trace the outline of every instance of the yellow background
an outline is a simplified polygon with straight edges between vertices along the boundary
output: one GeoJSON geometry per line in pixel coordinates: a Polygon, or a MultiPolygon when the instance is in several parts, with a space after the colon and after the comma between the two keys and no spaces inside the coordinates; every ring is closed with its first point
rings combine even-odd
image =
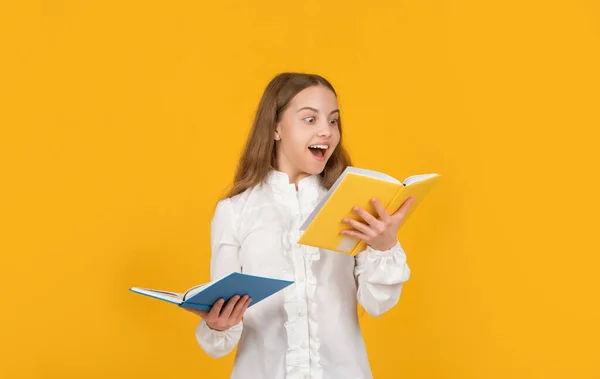
{"type": "Polygon", "coordinates": [[[269,79],[281,70],[316,72],[328,77],[339,91],[348,147],[357,166],[382,170],[399,178],[417,173],[438,172],[445,176],[400,234],[413,272],[398,306],[380,318],[363,317],[361,321],[375,378],[485,378],[600,378],[598,184],[600,105],[600,8],[597,1],[500,1],[276,2],[42,1],[4,0],[0,6],[0,271],[0,378],[227,378],[234,355],[216,361],[207,357],[193,339],[197,316],[129,292],[131,285],[181,290],[208,279],[208,225],[216,200],[228,184],[261,93],[269,79]]]}

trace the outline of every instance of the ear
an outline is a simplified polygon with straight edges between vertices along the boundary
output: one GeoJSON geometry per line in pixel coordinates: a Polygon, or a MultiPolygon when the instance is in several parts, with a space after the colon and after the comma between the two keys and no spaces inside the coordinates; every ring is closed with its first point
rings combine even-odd
{"type": "Polygon", "coordinates": [[[276,126],[273,138],[277,141],[281,139],[281,128],[278,123],[277,126],[276,126]]]}

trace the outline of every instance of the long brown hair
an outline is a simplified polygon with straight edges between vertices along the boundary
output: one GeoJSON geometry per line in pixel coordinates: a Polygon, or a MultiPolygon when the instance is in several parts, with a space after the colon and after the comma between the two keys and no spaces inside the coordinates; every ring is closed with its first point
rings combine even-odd
{"type": "MultiPolygon", "coordinates": [[[[264,181],[270,170],[276,167],[276,144],[273,138],[276,126],[290,102],[299,92],[311,86],[322,85],[328,88],[338,97],[333,87],[323,76],[304,73],[281,73],[273,78],[266,87],[258,106],[250,133],[237,168],[233,183],[226,197],[232,197],[264,181]]],[[[320,175],[321,183],[325,188],[329,189],[347,166],[352,165],[349,155],[342,144],[341,115],[337,122],[340,129],[340,141],[326,165],[323,171],[320,175]]]]}

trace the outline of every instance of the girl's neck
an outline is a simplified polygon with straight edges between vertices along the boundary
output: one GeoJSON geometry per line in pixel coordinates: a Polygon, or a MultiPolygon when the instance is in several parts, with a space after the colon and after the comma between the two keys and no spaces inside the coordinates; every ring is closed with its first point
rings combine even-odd
{"type": "Polygon", "coordinates": [[[289,169],[283,168],[285,167],[276,166],[275,169],[276,170],[286,174],[288,176],[290,184],[294,184],[296,188],[297,191],[298,189],[298,184],[301,180],[310,176],[312,176],[310,174],[296,170],[289,169]]]}

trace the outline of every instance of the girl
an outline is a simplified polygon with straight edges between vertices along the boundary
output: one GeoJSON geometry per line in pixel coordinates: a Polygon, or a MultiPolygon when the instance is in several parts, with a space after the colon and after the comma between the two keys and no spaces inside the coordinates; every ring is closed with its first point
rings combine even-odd
{"type": "Polygon", "coordinates": [[[277,76],[269,83],[263,95],[229,195],[218,203],[211,224],[211,281],[235,271],[262,276],[291,280],[296,282],[246,311],[251,298],[235,296],[225,304],[222,298],[210,311],[189,310],[202,317],[196,331],[196,337],[200,346],[213,358],[225,356],[238,346],[231,378],[259,379],[328,379],[373,378],[358,321],[357,300],[370,315],[380,315],[398,303],[403,283],[411,276],[405,254],[397,238],[397,232],[407,210],[414,199],[409,198],[395,214],[389,215],[377,200],[372,200],[379,217],[375,217],[361,208],[354,209],[365,221],[343,220],[353,227],[342,234],[367,242],[368,249],[354,256],[296,244],[300,235],[299,227],[350,162],[349,156],[341,144],[341,123],[335,90],[327,80],[315,74],[285,73],[277,76]]]}

